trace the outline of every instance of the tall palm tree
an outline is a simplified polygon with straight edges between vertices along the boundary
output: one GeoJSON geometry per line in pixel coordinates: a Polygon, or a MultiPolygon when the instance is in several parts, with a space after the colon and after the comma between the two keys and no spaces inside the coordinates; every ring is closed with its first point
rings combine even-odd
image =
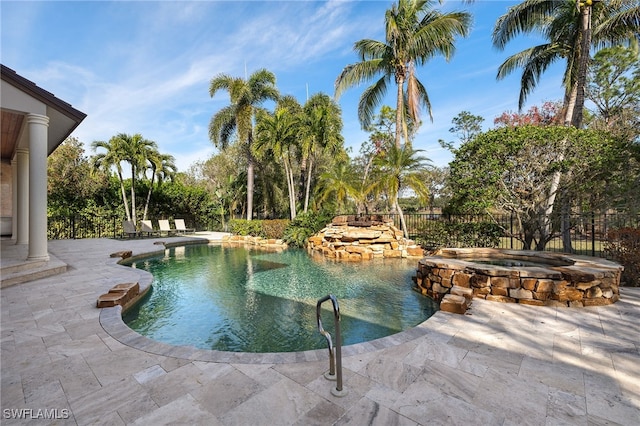
{"type": "Polygon", "coordinates": [[[217,112],[211,119],[209,127],[209,137],[216,147],[224,149],[228,146],[232,136],[237,133],[238,139],[244,146],[245,154],[247,158],[247,219],[251,221],[253,214],[254,170],[254,159],[252,153],[254,119],[257,112],[266,100],[278,100],[279,94],[275,85],[276,79],[273,73],[265,69],[259,69],[253,73],[246,79],[230,76],[226,74],[220,74],[211,79],[209,91],[211,98],[220,90],[226,90],[229,94],[231,104],[217,112]]]}
{"type": "Polygon", "coordinates": [[[589,60],[589,52],[592,47],[600,47],[624,43],[637,42],[640,19],[640,8],[635,0],[587,1],[583,2],[548,0],[526,0],[520,4],[513,6],[497,20],[493,32],[493,45],[503,50],[507,43],[521,34],[539,33],[546,39],[545,43],[526,49],[507,58],[499,67],[497,78],[502,79],[518,68],[522,68],[521,87],[519,98],[519,108],[523,107],[527,97],[535,87],[541,76],[551,64],[559,60],[566,60],[563,81],[565,92],[565,124],[580,127],[582,123],[582,112],[584,104],[584,91],[589,60]]]}
{"type": "Polygon", "coordinates": [[[132,220],[125,188],[124,183],[122,164],[121,164],[124,159],[124,147],[123,147],[120,139],[116,137],[112,137],[109,141],[94,141],[91,145],[93,150],[96,151],[100,148],[104,149],[105,152],[96,153],[92,160],[94,168],[103,170],[109,174],[111,173],[112,168],[115,168],[119,180],[121,193],[127,219],[130,221],[132,220]]]}
{"type": "MultiPolygon", "coordinates": [[[[586,1],[572,0],[559,1],[555,0],[527,0],[510,8],[507,13],[499,18],[494,27],[493,36],[493,45],[503,50],[507,43],[517,36],[524,33],[538,32],[546,39],[546,43],[526,49],[509,57],[499,68],[497,78],[500,80],[518,68],[523,68],[518,108],[522,108],[527,96],[534,88],[543,72],[555,61],[566,60],[563,82],[564,86],[564,124],[580,128],[582,124],[586,78],[588,71],[590,49],[624,43],[637,43],[640,18],[640,7],[635,0],[586,1]]],[[[546,215],[550,215],[553,210],[562,172],[558,170],[554,174],[547,202],[546,215]]],[[[571,251],[569,233],[562,238],[565,242],[565,250],[571,251]]],[[[565,155],[562,149],[558,161],[562,161],[565,155]]]]}
{"type": "Polygon", "coordinates": [[[296,196],[295,189],[294,168],[292,164],[292,158],[295,151],[300,126],[299,115],[300,107],[294,99],[290,97],[285,97],[278,104],[273,114],[266,112],[259,114],[257,119],[255,148],[257,152],[262,153],[269,151],[282,162],[286,177],[289,201],[290,215],[292,221],[296,216],[296,196]]]}
{"type": "Polygon", "coordinates": [[[420,123],[420,105],[426,106],[432,121],[431,105],[426,88],[417,78],[416,67],[423,65],[434,56],[443,55],[448,61],[456,49],[454,43],[456,36],[467,36],[471,21],[471,15],[466,12],[457,12],[443,13],[434,9],[434,0],[399,0],[385,14],[385,42],[368,39],[364,39],[355,43],[354,48],[360,58],[360,62],[346,66],[338,77],[335,83],[335,94],[337,98],[347,89],[373,79],[380,75],[379,79],[364,91],[360,98],[358,110],[358,116],[363,127],[369,127],[376,108],[385,96],[388,84],[393,77],[397,86],[396,103],[396,127],[395,142],[396,148],[400,148],[402,131],[407,144],[408,139],[405,115],[408,115],[416,126],[420,123]]]}
{"type": "Polygon", "coordinates": [[[383,151],[374,158],[374,165],[380,170],[380,178],[374,185],[378,190],[382,190],[386,192],[392,204],[392,206],[399,214],[402,230],[405,237],[408,237],[407,229],[402,210],[398,202],[401,191],[408,188],[413,190],[420,199],[427,199],[429,192],[428,187],[423,178],[427,167],[426,163],[431,160],[418,154],[423,150],[414,150],[410,144],[404,144],[399,148],[394,145],[389,146],[386,151],[383,151]]]}
{"type": "Polygon", "coordinates": [[[161,154],[156,150],[152,150],[147,157],[147,166],[151,174],[149,186],[143,214],[143,220],[146,220],[152,192],[156,178],[158,185],[166,179],[173,179],[177,170],[174,157],[167,154],[161,154]]]}
{"type": "Polygon", "coordinates": [[[127,135],[129,134],[121,133],[116,136],[120,141],[124,149],[124,153],[123,160],[129,163],[131,171],[131,214],[134,225],[136,225],[137,221],[136,197],[135,195],[136,181],[146,167],[147,160],[153,152],[157,152],[158,148],[155,142],[143,138],[141,134],[127,135]]]}
{"type": "Polygon", "coordinates": [[[315,157],[322,153],[336,154],[343,148],[341,109],[327,94],[318,93],[309,98],[305,104],[301,120],[301,136],[300,145],[302,157],[301,166],[302,171],[306,171],[305,184],[304,213],[308,211],[311,184],[315,157]]]}

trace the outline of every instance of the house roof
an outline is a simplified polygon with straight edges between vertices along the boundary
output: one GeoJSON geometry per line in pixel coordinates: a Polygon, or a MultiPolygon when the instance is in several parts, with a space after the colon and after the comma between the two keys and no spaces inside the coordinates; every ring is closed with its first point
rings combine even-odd
{"type": "Polygon", "coordinates": [[[1,72],[2,90],[0,94],[1,123],[0,159],[5,160],[11,160],[17,148],[23,146],[28,147],[24,129],[26,122],[25,118],[27,114],[37,112],[26,110],[25,105],[31,105],[34,101],[46,106],[46,114],[49,118],[48,137],[48,154],[52,153],[73,131],[86,117],[86,114],[74,108],[68,103],[58,98],[51,93],[38,86],[33,82],[21,76],[14,70],[0,63],[1,72]],[[5,84],[10,85],[19,92],[11,91],[5,84]]]}

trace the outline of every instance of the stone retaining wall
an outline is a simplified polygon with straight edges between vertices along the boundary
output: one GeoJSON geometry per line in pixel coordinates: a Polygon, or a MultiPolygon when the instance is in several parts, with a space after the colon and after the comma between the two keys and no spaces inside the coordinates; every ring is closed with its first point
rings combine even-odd
{"type": "Polygon", "coordinates": [[[454,285],[471,289],[474,297],[493,301],[544,306],[569,306],[573,307],[607,305],[619,300],[619,284],[623,267],[613,262],[597,258],[542,252],[493,249],[440,249],[432,256],[428,256],[420,260],[415,279],[418,291],[439,301],[454,285]],[[517,260],[547,264],[544,266],[502,266],[478,263],[473,260],[487,258],[517,260]]]}
{"type": "Polygon", "coordinates": [[[247,236],[231,235],[223,236],[222,243],[226,245],[237,245],[250,246],[261,250],[279,252],[284,250],[289,246],[282,239],[267,239],[260,237],[247,236]]]}
{"type": "Polygon", "coordinates": [[[307,249],[312,253],[319,253],[328,258],[349,261],[360,261],[378,258],[400,258],[415,257],[420,258],[424,256],[424,250],[412,241],[403,237],[402,231],[395,227],[392,221],[386,221],[380,216],[374,215],[372,216],[337,216],[322,230],[308,239],[307,249]]]}

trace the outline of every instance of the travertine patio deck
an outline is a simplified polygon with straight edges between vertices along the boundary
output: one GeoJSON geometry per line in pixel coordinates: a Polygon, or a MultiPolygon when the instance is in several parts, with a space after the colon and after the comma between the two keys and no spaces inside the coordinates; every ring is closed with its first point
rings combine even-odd
{"type": "MultiPolygon", "coordinates": [[[[558,425],[640,424],[640,289],[623,288],[621,301],[609,306],[574,309],[510,305],[475,299],[469,315],[462,316],[440,312],[412,330],[380,341],[345,348],[344,383],[349,395],[337,399],[329,391],[336,385],[322,377],[329,364],[324,351],[282,355],[226,355],[152,344],[125,329],[112,308],[101,316],[95,305],[98,296],[119,282],[146,279],[143,272],[115,264],[108,254],[129,249],[138,255],[163,248],[153,243],[189,237],[175,237],[168,239],[50,241],[49,252],[69,267],[66,273],[1,289],[1,388],[2,424],[22,424],[26,421],[9,418],[18,414],[36,416],[44,410],[63,418],[49,422],[57,424],[224,425],[320,425],[337,424],[370,425],[460,424],[493,425],[558,425]]],[[[2,240],[2,262],[9,261],[18,248],[2,240]]],[[[46,420],[33,420],[33,424],[48,424],[46,420]]]]}

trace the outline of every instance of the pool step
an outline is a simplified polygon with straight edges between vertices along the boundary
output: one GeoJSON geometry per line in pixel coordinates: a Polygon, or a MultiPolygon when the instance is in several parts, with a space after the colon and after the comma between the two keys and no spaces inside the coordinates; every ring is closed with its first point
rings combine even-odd
{"type": "Polygon", "coordinates": [[[447,312],[461,314],[465,313],[472,303],[473,293],[471,288],[466,288],[454,285],[449,293],[444,296],[440,304],[440,310],[447,312]]]}
{"type": "Polygon", "coordinates": [[[103,294],[98,297],[97,303],[97,307],[100,308],[113,307],[119,305],[125,307],[128,303],[137,298],[139,294],[139,285],[136,281],[135,283],[120,283],[111,288],[108,293],[103,294]]]}

